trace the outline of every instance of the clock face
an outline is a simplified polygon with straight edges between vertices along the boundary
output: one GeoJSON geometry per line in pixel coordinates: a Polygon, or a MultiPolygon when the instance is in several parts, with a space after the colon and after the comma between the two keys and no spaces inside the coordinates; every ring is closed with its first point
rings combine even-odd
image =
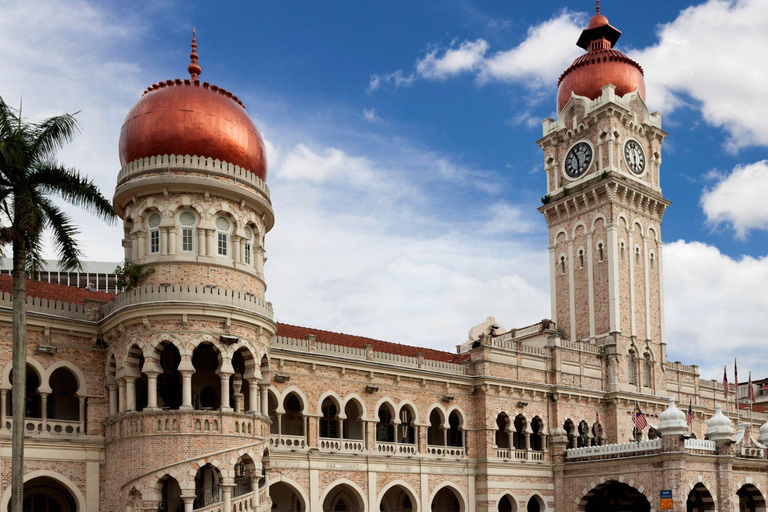
{"type": "Polygon", "coordinates": [[[625,145],[624,152],[624,156],[627,166],[631,172],[637,175],[641,175],[645,169],[645,155],[639,143],[635,140],[628,140],[625,145]]]}
{"type": "Polygon", "coordinates": [[[578,178],[584,175],[588,169],[593,159],[593,152],[591,146],[585,142],[579,142],[570,149],[566,156],[564,169],[567,176],[573,179],[578,178]]]}

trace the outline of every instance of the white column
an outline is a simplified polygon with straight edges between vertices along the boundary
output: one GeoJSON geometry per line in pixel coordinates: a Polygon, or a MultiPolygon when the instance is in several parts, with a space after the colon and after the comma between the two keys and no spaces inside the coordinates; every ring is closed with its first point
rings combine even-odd
{"type": "Polygon", "coordinates": [[[647,236],[642,234],[643,245],[644,273],[644,286],[645,294],[644,292],[645,302],[645,321],[646,331],[645,335],[646,339],[651,339],[650,312],[649,280],[649,270],[650,272],[648,249],[647,236]]]}
{"type": "Polygon", "coordinates": [[[184,512],[193,512],[194,509],[193,509],[195,497],[193,496],[191,497],[182,497],[182,499],[184,503],[184,512]]]}
{"type": "Polygon", "coordinates": [[[614,224],[609,224],[607,228],[607,245],[606,249],[608,254],[609,301],[610,332],[615,332],[620,331],[621,327],[620,322],[620,304],[619,281],[618,268],[619,270],[619,251],[617,235],[617,226],[614,224]]]}
{"type": "Polygon", "coordinates": [[[568,241],[568,266],[569,288],[570,332],[570,341],[572,342],[576,341],[576,322],[575,299],[575,285],[573,245],[573,241],[572,239],[568,241]]]}
{"type": "Polygon", "coordinates": [[[593,341],[596,335],[595,330],[595,318],[594,289],[593,254],[594,250],[592,237],[594,232],[588,230],[587,237],[588,283],[589,316],[589,336],[593,341]]]}
{"type": "Polygon", "coordinates": [[[658,239],[657,250],[658,279],[660,324],[659,340],[663,348],[665,343],[665,324],[664,301],[663,264],[662,253],[662,241],[658,239]]]}
{"type": "Polygon", "coordinates": [[[230,406],[229,381],[232,374],[227,372],[220,371],[216,373],[218,373],[220,377],[221,383],[221,404],[220,411],[232,411],[232,407],[230,406]]]}
{"type": "Polygon", "coordinates": [[[235,484],[223,484],[221,485],[223,497],[223,512],[231,512],[231,499],[232,489],[235,484]]]}
{"type": "Polygon", "coordinates": [[[157,378],[160,372],[154,371],[147,371],[143,372],[147,375],[147,390],[148,392],[147,405],[144,409],[150,411],[155,410],[159,410],[159,407],[157,405],[157,378]]]}
{"type": "Polygon", "coordinates": [[[206,239],[205,230],[201,229],[197,229],[197,235],[198,239],[197,244],[197,251],[199,255],[204,256],[206,255],[206,239]]]}
{"type": "Polygon", "coordinates": [[[630,336],[636,336],[635,297],[635,287],[634,264],[635,258],[634,235],[634,229],[629,229],[627,232],[628,245],[629,273],[630,320],[630,336]]]}
{"type": "Polygon", "coordinates": [[[557,257],[555,252],[556,248],[556,244],[549,247],[550,263],[550,288],[551,310],[551,319],[557,327],[557,289],[556,285],[557,269],[557,257]]]}
{"type": "Polygon", "coordinates": [[[216,245],[215,247],[214,232],[211,230],[206,230],[207,250],[207,256],[214,256],[218,255],[216,245]]]}
{"type": "Polygon", "coordinates": [[[268,416],[268,391],[269,385],[263,383],[260,385],[261,393],[261,412],[263,416],[268,416]]]}
{"type": "Polygon", "coordinates": [[[45,431],[45,427],[47,423],[47,403],[48,393],[40,392],[39,393],[41,404],[41,418],[43,427],[43,431],[45,431]]]}
{"type": "Polygon", "coordinates": [[[117,384],[113,382],[114,383],[106,384],[109,391],[109,413],[110,417],[114,417],[117,413],[118,409],[117,384]]]}
{"type": "Polygon", "coordinates": [[[162,227],[160,230],[160,241],[161,255],[168,255],[168,228],[162,227]]]}
{"type": "Polygon", "coordinates": [[[125,412],[126,408],[125,389],[125,380],[121,378],[122,379],[118,379],[118,412],[120,413],[125,412]]]}
{"type": "Polygon", "coordinates": [[[193,410],[192,401],[192,385],[191,380],[195,370],[180,370],[182,377],[182,405],[180,406],[180,410],[193,410]]]}
{"type": "Polygon", "coordinates": [[[168,253],[175,256],[178,252],[178,244],[177,246],[178,233],[175,227],[173,228],[169,228],[169,246],[168,253]]]}
{"type": "Polygon", "coordinates": [[[135,385],[136,377],[130,376],[125,376],[126,388],[126,403],[125,407],[126,411],[136,411],[136,394],[135,385]]]}
{"type": "Polygon", "coordinates": [[[7,390],[3,389],[0,392],[0,430],[4,430],[6,423],[6,410],[7,390]]]}
{"type": "Polygon", "coordinates": [[[86,425],[86,416],[85,412],[86,398],[85,396],[78,396],[79,406],[80,435],[85,435],[86,425]]]}
{"type": "Polygon", "coordinates": [[[239,263],[241,260],[240,249],[241,245],[240,241],[240,237],[235,235],[231,235],[232,245],[232,256],[235,263],[239,263]]]}
{"type": "Polygon", "coordinates": [[[247,413],[257,413],[260,409],[258,404],[260,395],[258,387],[258,382],[254,379],[248,380],[249,390],[249,403],[247,409],[247,413]]]}

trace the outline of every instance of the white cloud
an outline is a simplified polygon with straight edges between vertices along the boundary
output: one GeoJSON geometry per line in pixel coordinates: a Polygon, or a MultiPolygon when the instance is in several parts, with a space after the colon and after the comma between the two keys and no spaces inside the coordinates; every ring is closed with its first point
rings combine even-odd
{"type": "Polygon", "coordinates": [[[380,120],[380,118],[377,114],[376,110],[372,108],[364,108],[363,111],[363,116],[367,121],[374,122],[380,120]]]}
{"type": "Polygon", "coordinates": [[[433,49],[417,62],[416,69],[418,75],[424,78],[443,79],[465,72],[476,71],[483,61],[485,55],[489,48],[489,44],[482,38],[475,41],[465,41],[458,45],[454,43],[448,48],[441,52],[437,47],[433,49]]]}
{"type": "Polygon", "coordinates": [[[768,354],[763,337],[765,313],[768,309],[768,296],[765,292],[765,284],[768,280],[768,255],[759,258],[745,257],[735,259],[723,254],[715,247],[698,242],[687,242],[681,240],[664,246],[665,301],[666,307],[666,332],[669,360],[679,360],[687,364],[699,364],[704,378],[718,378],[717,369],[732,361],[733,357],[739,357],[744,375],[751,369],[758,376],[768,375],[768,354]]]}
{"type": "Polygon", "coordinates": [[[516,47],[489,55],[490,44],[484,39],[466,40],[460,43],[454,41],[447,48],[431,47],[424,57],[417,60],[414,71],[408,74],[401,69],[389,74],[376,74],[371,77],[368,89],[370,93],[386,85],[394,87],[411,85],[418,79],[442,80],[462,74],[473,73],[481,83],[493,80],[519,83],[532,90],[545,86],[550,87],[554,85],[558,77],[581,51],[574,45],[585,23],[585,15],[563,10],[550,19],[529,28],[523,41],[516,47]]]}
{"type": "Polygon", "coordinates": [[[710,0],[683,10],[676,19],[658,28],[658,44],[628,53],[645,68],[648,101],[653,107],[669,112],[687,102],[689,97],[694,100],[693,106],[700,109],[706,121],[713,125],[722,127],[731,135],[728,143],[731,150],[752,145],[768,145],[768,104],[765,100],[765,85],[768,81],[768,61],[765,57],[765,49],[768,45],[768,3],[764,0],[710,0]]]}
{"type": "Polygon", "coordinates": [[[738,238],[744,239],[751,230],[768,230],[768,160],[763,160],[752,164],[736,167],[728,176],[722,176],[718,182],[710,189],[704,191],[701,200],[701,205],[707,218],[707,222],[713,226],[730,225],[738,238]]]}

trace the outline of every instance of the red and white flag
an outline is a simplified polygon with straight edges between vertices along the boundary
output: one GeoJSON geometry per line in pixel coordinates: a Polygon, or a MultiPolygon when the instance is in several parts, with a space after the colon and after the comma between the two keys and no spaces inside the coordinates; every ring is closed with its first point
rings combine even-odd
{"type": "Polygon", "coordinates": [[[647,426],[647,421],[644,415],[636,403],[633,415],[633,423],[636,428],[640,431],[644,430],[647,426]]]}
{"type": "Polygon", "coordinates": [[[751,375],[751,370],[749,373],[748,389],[747,394],[747,398],[750,404],[756,403],[755,402],[755,394],[752,382],[751,375]]]}
{"type": "Polygon", "coordinates": [[[726,368],[724,365],[724,370],[723,381],[722,381],[724,389],[724,398],[727,399],[729,392],[729,386],[727,376],[726,368]]]}
{"type": "Polygon", "coordinates": [[[736,400],[738,400],[738,388],[739,384],[738,377],[737,360],[735,357],[734,362],[734,395],[736,400]]]}
{"type": "Polygon", "coordinates": [[[689,427],[691,427],[693,419],[692,403],[693,402],[689,401],[689,406],[686,418],[686,422],[689,427]]]}

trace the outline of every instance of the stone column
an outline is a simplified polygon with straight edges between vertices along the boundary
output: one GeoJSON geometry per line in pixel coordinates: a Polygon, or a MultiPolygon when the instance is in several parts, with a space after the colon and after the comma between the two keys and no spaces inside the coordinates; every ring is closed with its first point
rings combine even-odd
{"type": "Polygon", "coordinates": [[[282,420],[281,422],[282,417],[282,413],[276,413],[277,431],[278,438],[282,435],[282,420]]]}
{"type": "Polygon", "coordinates": [[[201,229],[197,229],[197,237],[198,239],[197,244],[198,254],[202,256],[206,256],[206,238],[205,231],[201,229]]]}
{"type": "Polygon", "coordinates": [[[86,398],[85,396],[78,396],[79,406],[80,435],[86,434],[86,416],[85,412],[86,398]]]}
{"type": "Polygon", "coordinates": [[[0,392],[0,430],[4,430],[6,423],[6,410],[7,390],[3,389],[0,392]]]}
{"type": "Polygon", "coordinates": [[[41,406],[41,418],[43,427],[43,431],[46,431],[47,419],[47,399],[49,393],[43,392],[37,392],[40,396],[41,406]]]}
{"type": "Polygon", "coordinates": [[[231,512],[231,500],[232,490],[235,484],[231,483],[225,483],[227,484],[222,483],[221,485],[223,497],[223,507],[222,512],[231,512]]]}
{"type": "Polygon", "coordinates": [[[221,382],[221,398],[220,402],[221,404],[220,411],[228,412],[233,410],[230,404],[230,393],[229,384],[230,378],[234,372],[221,368],[216,373],[220,376],[221,382]]]}
{"type": "Polygon", "coordinates": [[[180,406],[180,410],[193,410],[192,399],[192,385],[191,380],[195,370],[184,369],[186,370],[179,370],[182,376],[182,405],[180,406]]]}
{"type": "Polygon", "coordinates": [[[147,384],[148,394],[147,405],[144,409],[150,411],[155,411],[160,409],[157,404],[157,378],[160,372],[153,370],[149,370],[144,372],[147,376],[147,384]]]}
{"type": "Polygon", "coordinates": [[[126,385],[126,398],[125,411],[136,411],[136,392],[135,385],[136,377],[132,376],[125,376],[124,378],[126,385]]]}
{"type": "Polygon", "coordinates": [[[261,413],[264,417],[269,415],[268,406],[268,393],[269,385],[267,382],[266,384],[262,383],[259,387],[260,387],[261,397],[261,413]]]}
{"type": "Polygon", "coordinates": [[[177,241],[178,237],[178,233],[175,227],[171,227],[168,232],[169,234],[169,247],[168,251],[170,255],[175,255],[179,252],[178,249],[178,245],[177,241]]]}
{"type": "Polygon", "coordinates": [[[206,251],[208,256],[214,256],[218,255],[217,248],[215,244],[214,235],[214,231],[210,230],[206,230],[206,238],[207,244],[206,242],[207,249],[206,251]]]}
{"type": "Polygon", "coordinates": [[[231,235],[232,245],[232,256],[235,263],[239,263],[241,260],[241,254],[240,250],[241,246],[241,242],[240,237],[235,235],[231,235]]]}
{"type": "Polygon", "coordinates": [[[255,378],[248,381],[249,389],[249,403],[247,407],[247,413],[254,414],[260,411],[259,400],[260,393],[258,383],[255,378]]]}
{"type": "Polygon", "coordinates": [[[117,413],[118,409],[118,404],[117,391],[118,387],[115,381],[107,384],[109,395],[109,413],[110,417],[114,417],[117,413]]]}
{"type": "Polygon", "coordinates": [[[117,380],[118,386],[118,413],[125,412],[126,405],[125,394],[125,380],[121,378],[117,380]]]}
{"type": "Polygon", "coordinates": [[[193,512],[193,509],[195,497],[193,496],[183,496],[182,499],[184,503],[184,512],[193,512]]]}
{"type": "Polygon", "coordinates": [[[514,431],[510,430],[506,431],[508,438],[508,443],[510,451],[515,449],[514,442],[514,431]]]}

